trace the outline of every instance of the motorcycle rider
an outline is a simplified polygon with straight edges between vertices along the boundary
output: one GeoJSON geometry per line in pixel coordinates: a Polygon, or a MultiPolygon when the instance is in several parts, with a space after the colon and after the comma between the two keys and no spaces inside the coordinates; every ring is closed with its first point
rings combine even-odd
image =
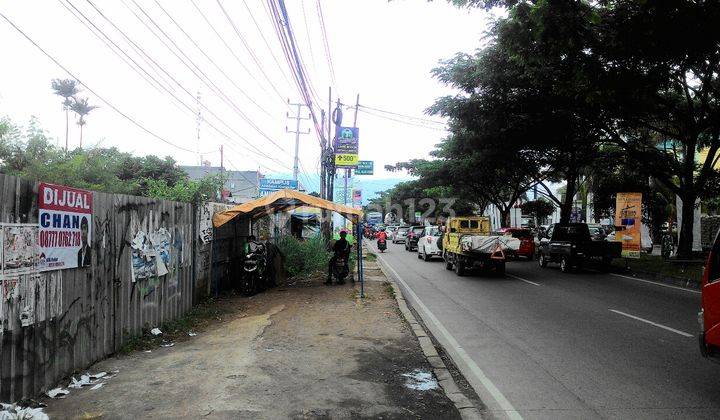
{"type": "Polygon", "coordinates": [[[387,233],[386,233],[384,228],[381,228],[379,232],[375,235],[377,240],[382,240],[386,241],[387,239],[387,233]]]}
{"type": "MultiPolygon", "coordinates": [[[[347,234],[346,230],[341,230],[339,234],[340,238],[336,240],[333,246],[333,255],[330,260],[328,267],[328,275],[327,280],[324,284],[328,285],[332,285],[332,275],[333,267],[338,257],[345,257],[345,265],[347,266],[349,258],[351,247],[349,243],[346,238],[347,234]]],[[[344,281],[341,281],[340,284],[344,283],[344,281]]]]}

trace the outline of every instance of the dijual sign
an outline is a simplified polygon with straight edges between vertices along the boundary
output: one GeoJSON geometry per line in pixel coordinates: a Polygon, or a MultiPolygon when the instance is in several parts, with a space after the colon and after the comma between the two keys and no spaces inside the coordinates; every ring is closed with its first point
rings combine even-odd
{"type": "Polygon", "coordinates": [[[38,243],[40,256],[38,265],[38,269],[42,271],[90,266],[91,260],[91,249],[90,242],[92,226],[92,192],[58,185],[41,183],[39,187],[39,232],[38,243]]]}

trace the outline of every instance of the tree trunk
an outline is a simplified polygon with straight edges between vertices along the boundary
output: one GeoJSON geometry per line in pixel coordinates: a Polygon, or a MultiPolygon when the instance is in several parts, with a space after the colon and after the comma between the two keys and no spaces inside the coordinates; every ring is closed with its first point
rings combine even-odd
{"type": "Polygon", "coordinates": [[[680,259],[692,259],[693,235],[695,208],[696,194],[692,192],[686,192],[680,196],[682,203],[681,213],[682,217],[681,225],[679,226],[680,232],[678,244],[677,257],[680,259]]]}
{"type": "Polygon", "coordinates": [[[82,149],[83,137],[83,127],[84,126],[80,125],[80,149],[82,149]]]}
{"type": "Polygon", "coordinates": [[[566,224],[570,222],[570,220],[576,189],[576,178],[573,176],[569,176],[567,179],[567,183],[565,196],[561,204],[560,209],[561,210],[560,217],[560,224],[566,224]]]}
{"type": "Polygon", "coordinates": [[[501,220],[501,227],[504,228],[509,227],[509,216],[511,207],[507,207],[503,206],[498,208],[500,212],[501,220]]]}

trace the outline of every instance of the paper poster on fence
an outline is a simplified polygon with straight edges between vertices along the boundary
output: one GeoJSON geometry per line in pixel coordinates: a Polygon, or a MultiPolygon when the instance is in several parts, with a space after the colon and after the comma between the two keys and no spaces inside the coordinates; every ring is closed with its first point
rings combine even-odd
{"type": "Polygon", "coordinates": [[[89,266],[91,262],[92,210],[92,192],[58,185],[40,183],[38,192],[40,261],[38,266],[41,271],[64,269],[89,266]]]}
{"type": "Polygon", "coordinates": [[[161,228],[156,231],[146,235],[142,230],[136,234],[131,243],[131,271],[132,281],[135,282],[139,279],[158,277],[168,274],[171,257],[170,248],[172,241],[171,235],[165,228],[161,228]]]}
{"type": "Polygon", "coordinates": [[[37,239],[38,229],[36,225],[18,224],[4,224],[0,226],[2,230],[2,278],[8,278],[37,271],[38,255],[37,239]]]}
{"type": "Polygon", "coordinates": [[[617,193],[616,202],[616,206],[615,225],[618,230],[616,233],[616,241],[622,242],[622,256],[626,258],[640,258],[641,240],[642,193],[617,193]]]}

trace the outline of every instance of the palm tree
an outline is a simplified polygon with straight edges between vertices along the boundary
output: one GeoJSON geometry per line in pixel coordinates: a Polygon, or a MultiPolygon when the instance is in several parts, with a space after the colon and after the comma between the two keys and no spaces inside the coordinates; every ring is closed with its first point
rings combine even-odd
{"type": "Polygon", "coordinates": [[[68,146],[69,113],[70,107],[72,103],[70,98],[74,97],[80,91],[77,87],[77,81],[70,79],[53,79],[51,85],[52,88],[55,94],[64,98],[63,103],[63,109],[66,113],[66,137],[65,148],[67,152],[68,146]]]}
{"type": "Polygon", "coordinates": [[[82,148],[82,143],[83,127],[86,123],[85,118],[90,112],[99,107],[95,106],[88,105],[88,99],[86,98],[79,99],[73,96],[73,101],[69,108],[77,114],[78,114],[78,119],[77,123],[80,128],[80,148],[82,148]]]}

